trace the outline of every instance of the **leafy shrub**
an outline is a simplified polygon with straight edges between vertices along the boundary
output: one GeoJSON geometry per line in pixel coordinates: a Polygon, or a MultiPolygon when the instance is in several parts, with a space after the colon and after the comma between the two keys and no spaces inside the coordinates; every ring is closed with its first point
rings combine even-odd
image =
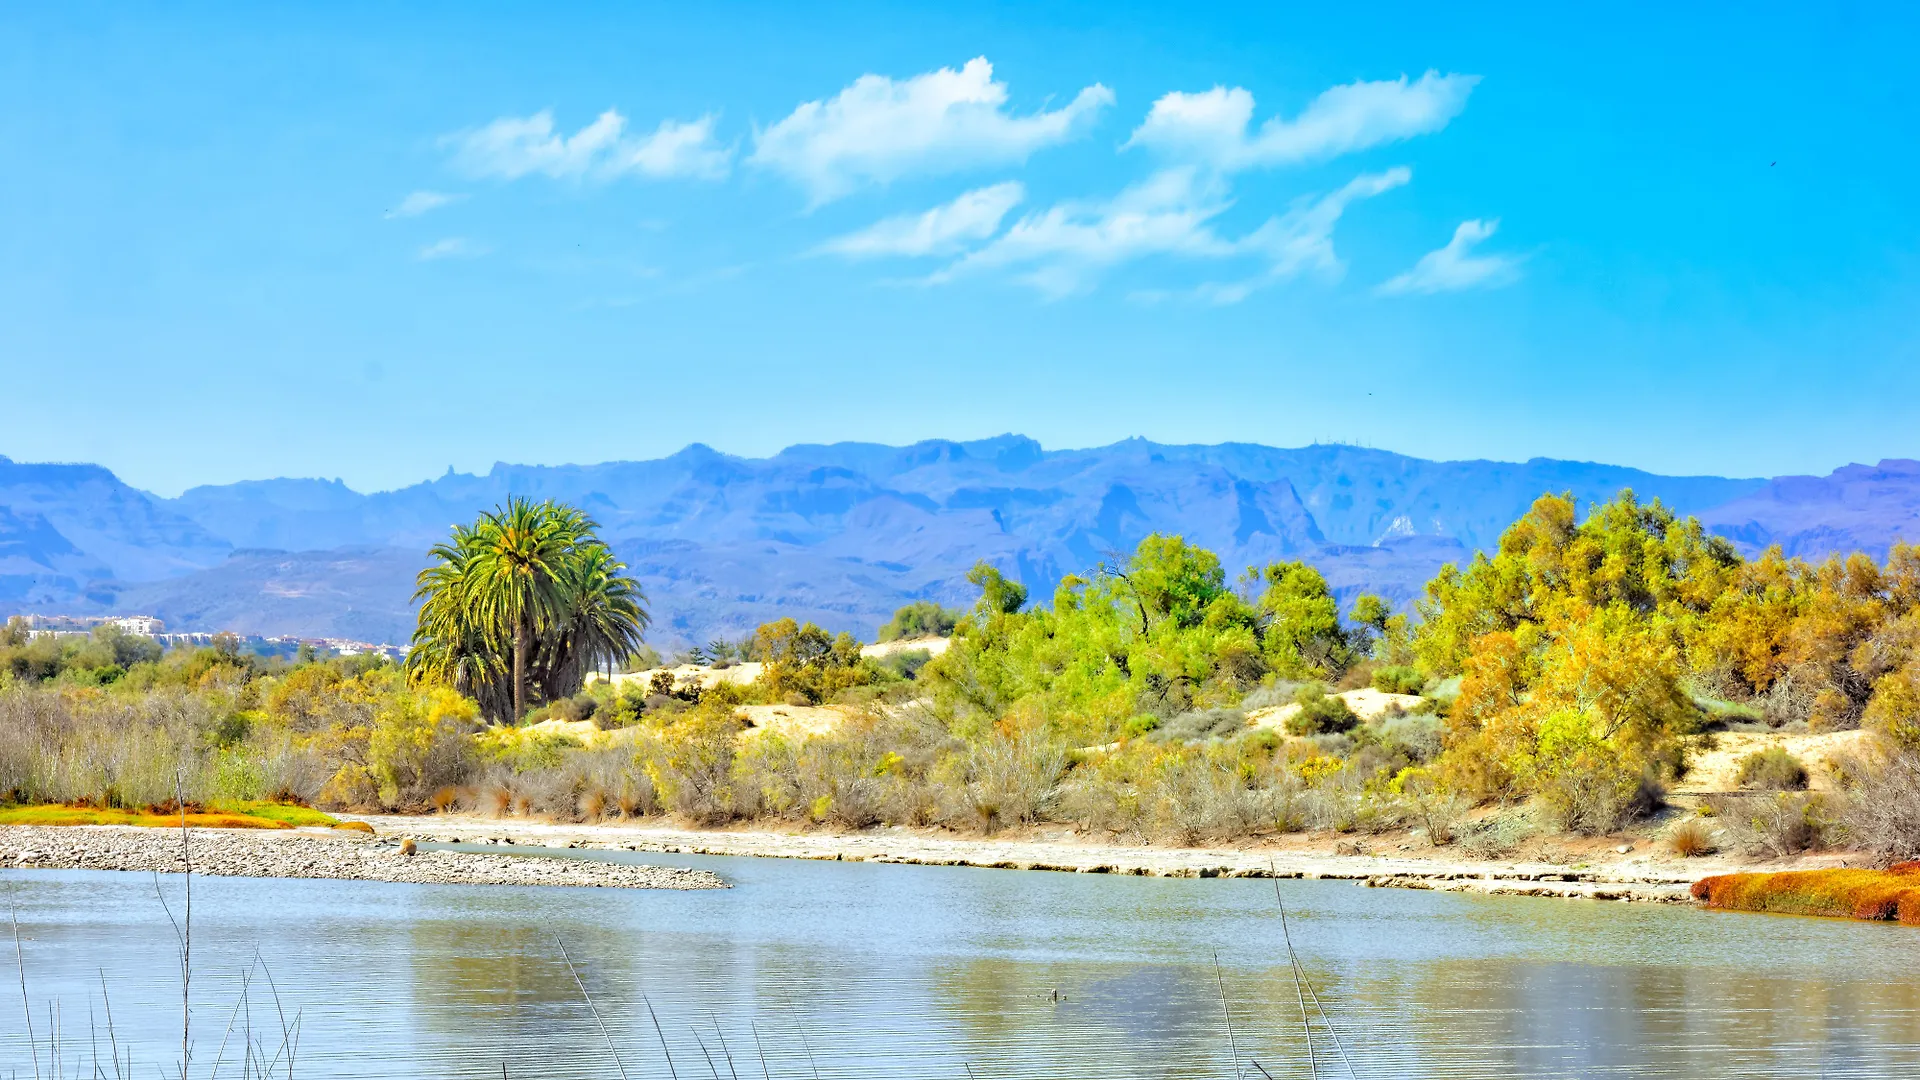
{"type": "Polygon", "coordinates": [[[1460,821],[1467,809],[1462,801],[1442,783],[1434,773],[1424,768],[1412,767],[1401,770],[1391,782],[1390,789],[1401,794],[1408,800],[1430,843],[1437,847],[1451,843],[1456,838],[1460,821]]]}
{"type": "Polygon", "coordinates": [[[1807,787],[1809,777],[1808,770],[1800,760],[1782,747],[1774,746],[1748,755],[1740,761],[1736,780],[1740,786],[1775,791],[1801,790],[1807,787]]]}
{"type": "Polygon", "coordinates": [[[1588,836],[1607,835],[1632,821],[1651,814],[1664,803],[1665,789],[1654,779],[1605,751],[1589,748],[1553,763],[1538,782],[1538,793],[1552,823],[1562,831],[1588,836]]]}
{"type": "Polygon", "coordinates": [[[1372,687],[1386,693],[1418,695],[1424,687],[1426,680],[1415,667],[1402,665],[1380,667],[1372,673],[1372,687]]]}
{"type": "Polygon", "coordinates": [[[1358,718],[1343,699],[1327,695],[1319,685],[1314,684],[1301,688],[1293,701],[1300,708],[1284,722],[1289,734],[1304,736],[1346,733],[1358,725],[1358,718]]]}
{"type": "Polygon", "coordinates": [[[926,637],[943,637],[951,634],[964,612],[945,608],[934,602],[922,600],[898,608],[888,622],[879,628],[877,640],[881,642],[926,637]]]}
{"type": "Polygon", "coordinates": [[[920,649],[909,649],[891,653],[878,659],[876,666],[887,675],[894,679],[911,681],[917,678],[920,671],[932,658],[931,652],[920,649]]]}

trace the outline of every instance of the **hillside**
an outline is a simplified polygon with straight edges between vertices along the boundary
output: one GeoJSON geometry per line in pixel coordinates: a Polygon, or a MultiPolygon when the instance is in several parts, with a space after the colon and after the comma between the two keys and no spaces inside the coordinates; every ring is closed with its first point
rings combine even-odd
{"type": "Polygon", "coordinates": [[[782,613],[866,635],[900,603],[924,597],[955,605],[970,598],[963,574],[979,558],[995,563],[1045,596],[1062,574],[1085,571],[1154,531],[1179,532],[1236,566],[1299,557],[1319,565],[1343,596],[1372,588],[1405,605],[1440,564],[1485,548],[1541,492],[1571,491],[1584,503],[1627,487],[1701,517],[1748,549],[1776,542],[1801,555],[1860,547],[1880,554],[1896,537],[1920,535],[1920,464],[1903,460],[1843,468],[1827,478],[1736,479],[1664,476],[1613,466],[1552,460],[1436,462],[1343,445],[1282,449],[1249,444],[1170,446],[1135,439],[1096,449],[1050,451],[1019,435],[971,442],[801,445],[764,459],[736,458],[697,444],[661,460],[556,466],[497,465],[485,475],[452,473],[395,491],[360,494],[335,481],[274,479],[191,489],[175,500],[146,496],[97,466],[16,464],[0,457],[0,605],[19,612],[153,612],[175,627],[405,640],[412,572],[450,525],[515,494],[563,499],[586,507],[653,597],[660,646],[742,633],[782,613]]]}

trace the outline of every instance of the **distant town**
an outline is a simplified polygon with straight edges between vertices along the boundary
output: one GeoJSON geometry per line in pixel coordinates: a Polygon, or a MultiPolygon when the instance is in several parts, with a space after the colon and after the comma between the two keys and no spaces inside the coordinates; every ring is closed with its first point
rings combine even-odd
{"type": "MultiPolygon", "coordinates": [[[[99,627],[110,626],[127,633],[151,638],[168,647],[207,645],[229,632],[168,632],[161,618],[145,615],[90,616],[29,614],[16,616],[11,620],[24,623],[30,635],[36,637],[81,637],[90,635],[99,627]]],[[[373,643],[341,638],[306,638],[288,635],[266,636],[232,633],[233,637],[253,651],[265,654],[293,654],[303,646],[317,653],[339,656],[375,654],[397,661],[404,659],[406,647],[389,643],[373,643]]]]}

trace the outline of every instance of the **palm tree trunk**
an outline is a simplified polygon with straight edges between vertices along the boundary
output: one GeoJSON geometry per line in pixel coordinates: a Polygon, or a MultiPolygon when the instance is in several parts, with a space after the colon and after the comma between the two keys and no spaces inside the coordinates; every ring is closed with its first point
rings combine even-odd
{"type": "Polygon", "coordinates": [[[512,721],[516,726],[525,714],[525,657],[528,644],[526,622],[524,617],[516,623],[514,644],[513,667],[514,693],[513,698],[514,713],[512,721]]]}

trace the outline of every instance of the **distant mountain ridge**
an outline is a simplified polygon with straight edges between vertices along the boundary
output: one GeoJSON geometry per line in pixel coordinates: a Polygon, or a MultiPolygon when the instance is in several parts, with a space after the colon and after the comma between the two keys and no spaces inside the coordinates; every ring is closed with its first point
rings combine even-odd
{"type": "Polygon", "coordinates": [[[1219,553],[1229,568],[1299,557],[1318,565],[1344,597],[1371,588],[1405,605],[1440,564],[1485,548],[1542,492],[1571,491],[1585,505],[1629,488],[1702,519],[1749,551],[1777,542],[1798,555],[1861,548],[1881,555],[1896,537],[1920,538],[1920,463],[1898,460],[1844,468],[1825,478],[1669,477],[1621,467],[1559,460],[1436,462],[1352,446],[1166,445],[1135,439],[1100,448],[1050,451],[1019,435],[967,442],[934,440],[901,447],[859,443],[793,446],[767,459],[736,458],[697,443],[663,459],[555,466],[496,465],[484,475],[452,473],[397,490],[361,495],[335,480],[275,479],[194,488],[171,500],[136,491],[99,466],[19,464],[0,457],[0,608],[14,611],[155,613],[175,627],[404,640],[411,628],[411,578],[450,526],[515,495],[566,500],[586,508],[650,594],[662,646],[742,633],[783,613],[864,635],[907,600],[968,601],[965,570],[985,558],[1047,596],[1058,579],[1128,551],[1148,532],[1176,532],[1219,553]]]}

